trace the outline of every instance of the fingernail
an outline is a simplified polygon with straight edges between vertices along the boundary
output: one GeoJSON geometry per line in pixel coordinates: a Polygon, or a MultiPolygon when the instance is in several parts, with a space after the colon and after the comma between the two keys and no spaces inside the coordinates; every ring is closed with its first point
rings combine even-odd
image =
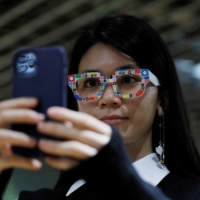
{"type": "Polygon", "coordinates": [[[33,158],[32,163],[35,168],[41,168],[42,167],[42,163],[39,161],[35,159],[34,160],[33,158]]]}
{"type": "Polygon", "coordinates": [[[38,114],[38,119],[40,120],[44,120],[45,119],[45,115],[41,113],[38,114]]]}
{"type": "Polygon", "coordinates": [[[27,103],[31,104],[35,104],[37,101],[37,99],[33,98],[26,98],[28,99],[27,103]]]}
{"type": "Polygon", "coordinates": [[[57,111],[55,107],[52,107],[47,110],[48,114],[53,115],[57,113],[57,111]]]}
{"type": "Polygon", "coordinates": [[[67,122],[64,123],[66,127],[71,129],[72,127],[73,129],[73,125],[74,126],[72,122],[67,121],[67,122]]]}

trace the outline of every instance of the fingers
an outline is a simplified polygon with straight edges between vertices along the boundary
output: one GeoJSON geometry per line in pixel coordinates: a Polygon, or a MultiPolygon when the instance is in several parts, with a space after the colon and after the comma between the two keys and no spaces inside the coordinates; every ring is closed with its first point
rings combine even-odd
{"type": "Polygon", "coordinates": [[[36,170],[41,168],[41,164],[38,160],[25,158],[18,155],[14,155],[11,149],[12,145],[25,147],[32,148],[36,146],[36,142],[35,139],[31,138],[24,133],[17,132],[10,130],[4,128],[9,125],[15,123],[23,123],[35,124],[42,120],[44,120],[44,116],[30,109],[35,107],[38,103],[37,99],[33,98],[17,98],[0,102],[0,171],[10,168],[16,167],[25,169],[36,170]]]}
{"type": "Polygon", "coordinates": [[[4,143],[6,144],[1,145],[1,148],[0,153],[1,157],[10,156],[13,154],[12,150],[11,149],[11,145],[8,143],[4,143]]]}
{"type": "Polygon", "coordinates": [[[81,142],[90,146],[98,149],[102,146],[108,143],[110,138],[107,135],[99,134],[93,131],[87,130],[82,130],[74,128],[67,128],[69,127],[63,124],[53,122],[49,122],[45,123],[46,122],[40,122],[38,125],[38,130],[42,133],[46,134],[63,139],[74,140],[81,142]]]}
{"type": "Polygon", "coordinates": [[[35,107],[38,103],[38,100],[35,98],[14,98],[16,99],[12,99],[3,101],[0,102],[0,110],[15,108],[31,108],[35,107]]]}
{"type": "MultiPolygon", "coordinates": [[[[14,167],[26,169],[33,170],[37,170],[41,168],[42,166],[41,162],[37,161],[39,160],[33,159],[25,158],[18,155],[14,155],[11,149],[11,145],[8,143],[4,143],[1,145],[0,154],[0,172],[6,169],[10,168],[14,168],[14,167]]],[[[29,146],[27,146],[27,144],[21,146],[25,146],[30,147],[32,144],[29,146]]]]}
{"type": "Polygon", "coordinates": [[[41,167],[41,163],[39,161],[32,159],[24,158],[20,156],[16,155],[14,155],[11,149],[11,145],[21,146],[25,147],[32,148],[36,146],[36,140],[27,136],[26,134],[13,131],[4,129],[0,129],[0,171],[10,168],[15,167],[33,170],[37,170],[38,169],[41,167]]]}
{"type": "Polygon", "coordinates": [[[30,138],[27,134],[14,131],[6,129],[0,129],[0,146],[4,144],[9,143],[11,145],[21,146],[25,147],[32,148],[36,146],[36,140],[32,138],[30,138]]]}
{"type": "Polygon", "coordinates": [[[39,149],[49,154],[51,154],[59,156],[70,157],[74,159],[81,160],[83,160],[91,157],[97,154],[97,149],[94,148],[84,144],[77,141],[64,141],[64,142],[48,140],[40,140],[39,143],[39,149]]]}
{"type": "Polygon", "coordinates": [[[78,161],[68,158],[56,158],[48,157],[44,160],[51,166],[57,168],[61,170],[67,170],[72,168],[78,165],[79,163],[78,161]]]}
{"type": "Polygon", "coordinates": [[[8,126],[10,124],[15,123],[19,124],[20,123],[32,124],[36,124],[36,123],[45,119],[45,116],[42,114],[36,112],[32,110],[26,109],[5,109],[0,112],[0,127],[3,127],[1,128],[8,126]]]}
{"type": "Polygon", "coordinates": [[[39,122],[37,126],[39,132],[56,137],[68,140],[66,141],[40,140],[38,144],[39,149],[44,152],[50,154],[65,158],[48,158],[46,161],[52,166],[61,169],[68,169],[76,165],[81,161],[87,159],[96,155],[101,147],[105,145],[109,142],[112,131],[110,126],[87,114],[66,109],[67,108],[55,107],[51,107],[47,112],[48,116],[53,119],[62,122],[39,122]]]}
{"type": "Polygon", "coordinates": [[[97,119],[92,116],[85,113],[78,112],[70,110],[65,108],[57,107],[51,107],[47,112],[49,117],[50,117],[55,120],[60,121],[68,121],[72,123],[73,125],[83,129],[86,129],[103,134],[111,135],[111,130],[110,126],[104,123],[97,119]]]}
{"type": "Polygon", "coordinates": [[[11,155],[13,156],[5,157],[1,157],[0,162],[0,171],[10,168],[16,167],[19,168],[27,169],[32,170],[37,170],[41,168],[42,164],[38,160],[34,159],[23,158],[23,157],[15,155],[11,155]]]}

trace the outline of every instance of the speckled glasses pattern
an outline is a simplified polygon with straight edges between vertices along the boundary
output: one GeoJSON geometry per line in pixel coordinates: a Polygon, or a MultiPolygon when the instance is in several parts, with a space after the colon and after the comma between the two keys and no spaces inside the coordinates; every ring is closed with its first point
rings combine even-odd
{"type": "Polygon", "coordinates": [[[98,100],[102,95],[105,89],[107,84],[110,84],[112,87],[115,95],[121,98],[136,98],[142,96],[145,90],[147,80],[149,80],[149,71],[148,69],[132,68],[130,69],[124,69],[116,71],[115,73],[109,76],[105,76],[102,74],[98,72],[84,72],[84,73],[68,75],[68,84],[70,88],[71,88],[75,98],[79,101],[91,101],[98,100]],[[132,93],[128,93],[124,94],[120,93],[117,83],[118,78],[122,76],[126,76],[127,75],[138,75],[136,76],[141,78],[140,82],[139,80],[140,86],[136,92],[132,93]],[[82,80],[85,79],[94,79],[99,81],[99,91],[94,95],[93,96],[89,94],[89,95],[82,97],[79,93],[77,89],[77,85],[81,79],[82,80]]]}

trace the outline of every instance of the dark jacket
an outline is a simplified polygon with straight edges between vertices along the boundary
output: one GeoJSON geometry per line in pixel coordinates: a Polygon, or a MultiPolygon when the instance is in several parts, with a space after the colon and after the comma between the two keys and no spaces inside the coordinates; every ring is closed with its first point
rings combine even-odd
{"type": "Polygon", "coordinates": [[[131,164],[132,163],[125,149],[118,131],[112,127],[113,133],[110,142],[100,150],[98,154],[92,158],[85,161],[78,166],[65,172],[60,179],[55,189],[43,189],[31,192],[27,191],[22,191],[19,196],[19,200],[95,200],[118,199],[129,200],[156,200],[179,199],[196,200],[200,199],[200,179],[185,179],[170,173],[159,183],[158,187],[154,187],[147,183],[142,181],[131,164]],[[87,183],[67,197],[66,194],[72,184],[79,179],[85,179],[87,183]]]}

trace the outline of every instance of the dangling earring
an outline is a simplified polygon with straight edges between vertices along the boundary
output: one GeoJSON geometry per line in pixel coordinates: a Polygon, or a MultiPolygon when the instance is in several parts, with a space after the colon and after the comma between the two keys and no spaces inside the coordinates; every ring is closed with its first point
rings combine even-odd
{"type": "Polygon", "coordinates": [[[160,146],[156,147],[156,152],[159,156],[159,161],[158,163],[160,166],[164,166],[165,156],[165,120],[164,115],[165,114],[161,113],[159,125],[160,133],[160,138],[159,145],[160,146]]]}

